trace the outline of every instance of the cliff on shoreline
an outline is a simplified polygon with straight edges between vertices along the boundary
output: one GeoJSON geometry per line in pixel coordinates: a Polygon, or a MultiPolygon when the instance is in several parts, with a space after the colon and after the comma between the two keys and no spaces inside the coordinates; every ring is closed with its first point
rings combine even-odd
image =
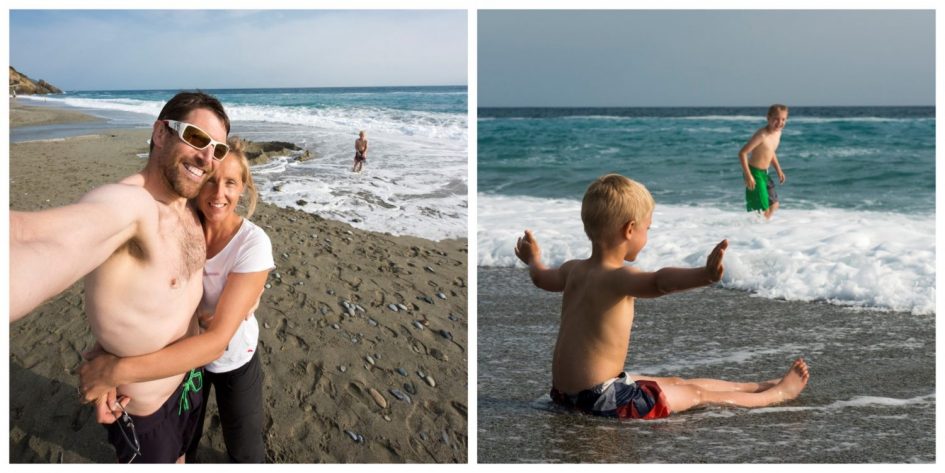
{"type": "Polygon", "coordinates": [[[19,95],[44,94],[63,94],[62,90],[49,83],[44,80],[35,81],[24,74],[17,71],[14,67],[10,66],[9,92],[19,95]]]}

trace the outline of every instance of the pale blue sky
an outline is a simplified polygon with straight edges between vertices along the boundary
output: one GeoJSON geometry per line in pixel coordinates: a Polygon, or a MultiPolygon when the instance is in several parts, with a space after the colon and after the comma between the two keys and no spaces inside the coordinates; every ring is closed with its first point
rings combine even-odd
{"type": "Polygon", "coordinates": [[[10,64],[33,79],[44,79],[65,90],[312,87],[443,85],[467,85],[467,11],[279,11],[145,10],[123,11],[69,10],[52,11],[14,10],[10,12],[10,64]]]}
{"type": "Polygon", "coordinates": [[[934,11],[480,11],[478,18],[478,106],[765,106],[778,101],[793,105],[934,105],[934,11]]]}

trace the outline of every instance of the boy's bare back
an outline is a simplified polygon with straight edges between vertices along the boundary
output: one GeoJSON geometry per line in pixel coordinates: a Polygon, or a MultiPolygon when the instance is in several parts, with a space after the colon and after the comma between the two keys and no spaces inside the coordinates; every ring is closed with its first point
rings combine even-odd
{"type": "Polygon", "coordinates": [[[589,259],[568,261],[558,268],[546,268],[541,262],[540,248],[532,233],[527,230],[516,246],[516,255],[529,266],[533,281],[540,288],[557,292],[563,291],[561,321],[552,364],[553,386],[562,393],[573,394],[593,387],[615,377],[624,370],[634,315],[634,302],[636,297],[656,297],[672,292],[710,284],[720,280],[723,271],[722,260],[727,244],[724,240],[717,245],[708,258],[706,268],[664,268],[655,272],[645,272],[622,264],[625,259],[631,262],[647,240],[643,228],[649,228],[649,219],[635,231],[643,232],[642,243],[628,240],[625,246],[603,250],[595,246],[595,252],[589,259]]]}
{"type": "Polygon", "coordinates": [[[562,301],[561,321],[554,352],[552,368],[552,384],[563,393],[573,394],[611,378],[623,370],[628,349],[634,314],[634,298],[615,287],[614,280],[619,279],[617,273],[634,271],[629,267],[610,268],[587,260],[571,260],[558,269],[564,273],[566,281],[562,301]]]}

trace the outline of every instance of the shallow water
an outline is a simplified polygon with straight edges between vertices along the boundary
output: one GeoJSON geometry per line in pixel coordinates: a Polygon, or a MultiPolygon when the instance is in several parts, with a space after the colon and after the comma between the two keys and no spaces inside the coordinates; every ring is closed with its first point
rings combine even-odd
{"type": "Polygon", "coordinates": [[[562,412],[548,403],[547,393],[550,386],[550,363],[560,308],[560,295],[534,289],[523,269],[478,267],[478,462],[764,463],[873,462],[935,462],[935,360],[934,315],[857,310],[821,303],[790,302],[754,297],[745,292],[710,288],[638,302],[627,370],[662,376],[705,377],[750,381],[779,377],[796,356],[803,356],[811,367],[811,382],[798,399],[784,405],[761,409],[713,408],[690,411],[657,421],[620,421],[562,412]]]}
{"type": "MultiPolygon", "coordinates": [[[[464,86],[426,87],[334,88],[207,90],[224,104],[231,122],[231,134],[255,141],[290,141],[312,154],[308,161],[297,161],[295,156],[271,156],[269,163],[252,167],[262,201],[349,223],[360,229],[436,240],[466,237],[468,225],[468,161],[467,90],[464,86]],[[369,141],[368,161],[362,174],[351,173],[355,141],[360,130],[365,130],[369,141]]],[[[174,90],[142,90],[138,91],[81,91],[59,96],[21,99],[26,105],[66,107],[106,119],[104,123],[13,130],[11,141],[63,137],[108,128],[149,127],[174,90]]]]}

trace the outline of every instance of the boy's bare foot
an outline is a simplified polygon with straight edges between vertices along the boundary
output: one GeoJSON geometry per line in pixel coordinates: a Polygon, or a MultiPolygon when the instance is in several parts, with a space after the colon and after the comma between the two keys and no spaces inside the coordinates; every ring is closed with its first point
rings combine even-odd
{"type": "Polygon", "coordinates": [[[772,389],[777,390],[781,396],[781,402],[787,401],[795,399],[806,386],[809,379],[809,369],[807,363],[801,358],[797,358],[782,379],[772,389]]]}

